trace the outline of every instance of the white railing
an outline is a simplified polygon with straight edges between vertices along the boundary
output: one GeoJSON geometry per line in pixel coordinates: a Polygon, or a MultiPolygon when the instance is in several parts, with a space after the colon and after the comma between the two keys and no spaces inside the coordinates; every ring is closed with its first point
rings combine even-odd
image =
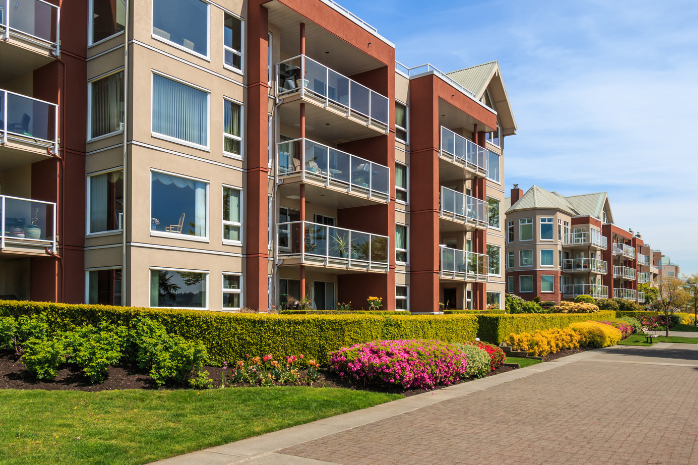
{"type": "Polygon", "coordinates": [[[476,144],[462,136],[442,126],[441,128],[440,151],[442,156],[446,155],[447,157],[452,159],[454,163],[458,163],[487,176],[488,172],[487,162],[488,158],[486,149],[476,144]]]}
{"type": "Polygon", "coordinates": [[[639,253],[637,253],[636,258],[638,265],[650,265],[650,263],[649,256],[639,253]]]}
{"type": "Polygon", "coordinates": [[[638,283],[641,284],[650,282],[650,273],[648,272],[641,272],[637,274],[638,283]]]}
{"type": "Polygon", "coordinates": [[[442,186],[440,196],[441,210],[441,216],[468,223],[472,223],[486,228],[488,225],[488,203],[484,201],[457,191],[442,186]]]}
{"type": "Polygon", "coordinates": [[[54,154],[58,154],[58,105],[7,91],[0,91],[0,132],[2,136],[1,142],[5,146],[10,139],[41,147],[52,148],[54,154]]]}
{"type": "Polygon", "coordinates": [[[620,278],[630,280],[636,280],[636,271],[635,269],[623,266],[613,266],[613,274],[614,278],[620,278]]]}
{"type": "Polygon", "coordinates": [[[650,265],[650,273],[655,274],[659,274],[659,270],[656,266],[650,265]]]}
{"type": "Polygon", "coordinates": [[[622,299],[627,300],[634,301],[636,300],[636,296],[637,294],[635,290],[631,289],[618,288],[614,288],[614,298],[622,299]]]}
{"type": "Polygon", "coordinates": [[[296,139],[277,144],[278,154],[278,172],[280,178],[296,175],[301,175],[302,179],[315,179],[328,185],[339,185],[350,190],[354,189],[372,196],[378,196],[384,199],[389,199],[390,171],[388,167],[372,162],[362,158],[307,139],[296,139]]]}
{"type": "Polygon", "coordinates": [[[376,33],[377,33],[377,29],[366,22],[350,11],[333,0],[321,0],[324,2],[331,5],[334,8],[338,10],[351,19],[355,22],[376,33]]]}
{"type": "Polygon", "coordinates": [[[14,38],[55,51],[56,56],[60,54],[60,8],[42,0],[0,0],[0,31],[4,40],[14,38]]]}
{"type": "Polygon", "coordinates": [[[331,69],[304,55],[299,55],[277,64],[277,82],[279,97],[300,92],[301,96],[310,95],[324,101],[326,106],[331,105],[338,107],[347,112],[347,116],[359,116],[367,119],[369,124],[374,120],[388,128],[389,108],[388,98],[331,69]]]}
{"type": "Polygon", "coordinates": [[[387,271],[389,266],[388,258],[390,251],[389,237],[309,222],[298,221],[277,224],[277,237],[279,254],[279,258],[292,257],[300,257],[302,262],[318,262],[324,265],[340,265],[348,267],[365,267],[369,269],[379,269],[387,271]]]}
{"type": "Polygon", "coordinates": [[[630,259],[634,259],[636,255],[636,250],[632,247],[622,243],[613,243],[613,253],[616,255],[622,255],[630,259]]]}
{"type": "Polygon", "coordinates": [[[605,274],[607,273],[607,262],[601,260],[590,258],[578,258],[574,259],[563,259],[563,272],[587,272],[605,274]]]}
{"type": "Polygon", "coordinates": [[[637,293],[638,299],[638,303],[644,303],[645,301],[645,293],[643,292],[638,291],[637,293]]]}
{"type": "MultiPolygon", "coordinates": [[[[466,88],[432,65],[428,63],[410,68],[407,67],[396,61],[395,69],[409,78],[410,77],[430,72],[438,76],[452,86],[471,98],[475,99],[473,92],[466,88]]],[[[487,107],[487,108],[496,113],[496,111],[487,107]]]]}
{"type": "Polygon", "coordinates": [[[24,247],[49,248],[56,254],[56,238],[54,233],[56,229],[56,203],[0,195],[0,250],[4,250],[9,245],[18,245],[24,247]]]}
{"type": "Polygon", "coordinates": [[[584,231],[569,233],[563,235],[563,245],[570,246],[591,246],[603,249],[607,249],[607,238],[599,232],[595,230],[589,231],[584,231]]]}
{"type": "Polygon", "coordinates": [[[575,297],[579,295],[589,295],[595,299],[608,298],[608,287],[604,285],[590,284],[569,284],[563,286],[563,295],[566,297],[575,297]]]}
{"type": "Polygon", "coordinates": [[[449,277],[455,279],[487,280],[489,259],[488,255],[440,246],[440,269],[442,277],[449,277]]]}

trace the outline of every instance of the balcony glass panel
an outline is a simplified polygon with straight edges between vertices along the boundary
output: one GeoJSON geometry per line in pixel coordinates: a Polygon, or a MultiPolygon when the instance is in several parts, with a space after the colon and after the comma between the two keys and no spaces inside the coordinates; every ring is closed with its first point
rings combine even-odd
{"type": "Polygon", "coordinates": [[[23,136],[28,138],[41,140],[55,143],[56,107],[57,106],[28,97],[8,92],[2,92],[0,95],[0,103],[3,113],[4,113],[4,99],[7,99],[7,113],[0,116],[0,130],[3,130],[6,121],[8,133],[23,136]]]}
{"type": "Polygon", "coordinates": [[[338,73],[332,70],[328,70],[328,98],[345,106],[349,106],[349,86],[350,80],[338,73]]]}
{"type": "Polygon", "coordinates": [[[468,165],[471,169],[475,169],[483,174],[487,174],[487,159],[486,154],[488,151],[462,136],[457,134],[442,126],[441,129],[441,149],[442,155],[449,155],[453,157],[453,160],[468,165]]]}
{"type": "Polygon", "coordinates": [[[462,250],[441,246],[441,271],[445,273],[452,273],[461,277],[465,277],[465,275],[471,275],[475,277],[487,278],[489,258],[486,254],[479,254],[462,250]]]}
{"type": "Polygon", "coordinates": [[[488,224],[488,206],[487,202],[481,200],[442,186],[441,191],[442,215],[455,217],[460,220],[488,224]]]}
{"type": "Polygon", "coordinates": [[[351,259],[354,260],[369,261],[370,239],[370,234],[352,231],[351,238],[351,259]]]}
{"type": "MultiPolygon", "coordinates": [[[[0,220],[4,222],[4,230],[0,230],[4,242],[43,242],[53,243],[55,204],[5,196],[0,196],[0,220]]],[[[51,244],[42,244],[46,246],[51,244]]]]}
{"type": "Polygon", "coordinates": [[[334,258],[345,259],[349,258],[349,231],[343,229],[328,227],[329,233],[329,243],[328,256],[334,258]]]}
{"type": "Polygon", "coordinates": [[[370,115],[370,102],[369,104],[370,93],[369,89],[351,80],[351,99],[350,106],[352,110],[360,113],[366,116],[370,115]]]}
{"type": "MultiPolygon", "coordinates": [[[[55,44],[57,40],[58,24],[58,8],[47,3],[36,0],[13,0],[9,2],[10,6],[9,22],[11,31],[21,32],[50,43],[55,44]]],[[[3,1],[2,6],[2,12],[0,24],[6,25],[6,19],[7,15],[4,9],[5,4],[3,1]]]]}

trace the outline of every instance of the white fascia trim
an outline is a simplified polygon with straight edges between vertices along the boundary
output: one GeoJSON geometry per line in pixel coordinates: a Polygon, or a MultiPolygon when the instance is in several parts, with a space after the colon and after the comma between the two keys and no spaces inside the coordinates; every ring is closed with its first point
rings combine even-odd
{"type": "Polygon", "coordinates": [[[122,244],[120,243],[116,243],[118,244],[113,244],[94,246],[89,246],[84,248],[84,250],[94,250],[98,249],[117,248],[121,248],[122,244]]]}
{"type": "Polygon", "coordinates": [[[112,145],[107,147],[87,152],[86,153],[88,156],[116,148],[122,147],[124,143],[120,143],[118,144],[112,145]]]}
{"type": "Polygon", "coordinates": [[[159,151],[195,160],[238,171],[242,172],[246,172],[245,169],[222,163],[216,161],[195,156],[171,150],[141,142],[137,141],[132,141],[128,143],[137,146],[159,151]]]}
{"type": "MultiPolygon", "coordinates": [[[[119,49],[123,47],[124,45],[125,44],[121,43],[120,44],[116,46],[90,57],[86,58],[87,63],[88,62],[111,52],[119,49]]],[[[112,36],[111,38],[115,37],[116,36],[112,36]]],[[[109,39],[105,39],[105,41],[107,40],[109,39]]],[[[90,48],[89,46],[88,49],[90,48]]]]}
{"type": "Polygon", "coordinates": [[[243,258],[246,256],[244,254],[228,252],[213,251],[209,250],[188,248],[155,244],[140,243],[134,242],[127,244],[133,247],[156,249],[177,251],[184,252],[200,253],[204,254],[225,256],[230,257],[239,257],[243,258]]]}

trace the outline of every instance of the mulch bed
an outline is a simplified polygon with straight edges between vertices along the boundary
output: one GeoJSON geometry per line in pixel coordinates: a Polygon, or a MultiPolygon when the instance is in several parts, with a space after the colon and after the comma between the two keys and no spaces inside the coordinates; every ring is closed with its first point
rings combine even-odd
{"type": "Polygon", "coordinates": [[[563,350],[553,354],[549,354],[543,357],[543,362],[547,362],[578,353],[584,352],[591,349],[587,347],[578,347],[580,348],[569,349],[563,350]]]}

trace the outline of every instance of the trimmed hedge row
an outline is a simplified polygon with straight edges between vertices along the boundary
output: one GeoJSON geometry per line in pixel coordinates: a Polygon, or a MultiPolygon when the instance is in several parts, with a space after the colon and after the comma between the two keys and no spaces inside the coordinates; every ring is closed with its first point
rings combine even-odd
{"type": "Polygon", "coordinates": [[[537,330],[544,330],[556,328],[563,329],[572,323],[590,320],[600,321],[616,317],[616,311],[600,311],[596,313],[570,314],[550,314],[481,315],[477,316],[479,324],[478,336],[482,341],[498,344],[507,339],[511,333],[517,334],[533,332],[537,330]]]}
{"type": "Polygon", "coordinates": [[[443,315],[437,318],[427,318],[405,315],[281,315],[226,313],[209,311],[160,309],[74,304],[61,304],[21,301],[0,301],[0,316],[15,316],[45,313],[51,331],[66,331],[85,324],[98,325],[102,320],[119,325],[128,325],[137,315],[143,315],[164,325],[168,332],[180,335],[186,339],[203,342],[213,363],[244,360],[247,353],[251,356],[271,354],[277,359],[290,355],[304,354],[306,358],[315,359],[325,364],[329,361],[328,352],[353,345],[377,340],[412,339],[432,339],[447,342],[465,342],[475,340],[479,323],[474,315],[443,315]]]}
{"type": "Polygon", "coordinates": [[[352,314],[357,315],[361,314],[382,315],[410,315],[410,313],[405,311],[399,311],[377,310],[372,311],[368,310],[303,310],[288,309],[279,311],[281,315],[303,315],[307,314],[330,315],[337,315],[352,314]]]}
{"type": "Polygon", "coordinates": [[[450,310],[444,310],[443,313],[446,314],[470,314],[474,315],[493,314],[504,314],[507,312],[504,310],[456,310],[452,309],[450,310]]]}

